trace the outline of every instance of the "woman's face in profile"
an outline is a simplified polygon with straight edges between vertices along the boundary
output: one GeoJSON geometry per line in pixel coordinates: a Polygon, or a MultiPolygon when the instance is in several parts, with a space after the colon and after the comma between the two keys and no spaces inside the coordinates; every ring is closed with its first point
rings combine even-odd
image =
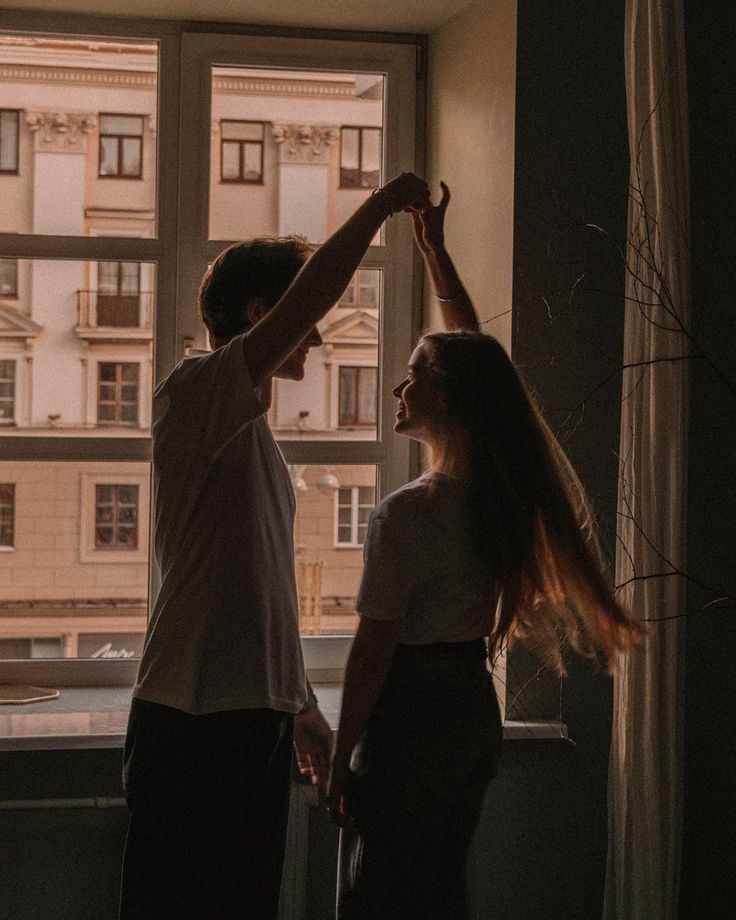
{"type": "Polygon", "coordinates": [[[392,392],[399,400],[394,426],[396,432],[428,444],[438,441],[445,428],[447,421],[444,399],[436,385],[427,347],[423,342],[413,352],[409,362],[407,378],[396,386],[392,392]]]}

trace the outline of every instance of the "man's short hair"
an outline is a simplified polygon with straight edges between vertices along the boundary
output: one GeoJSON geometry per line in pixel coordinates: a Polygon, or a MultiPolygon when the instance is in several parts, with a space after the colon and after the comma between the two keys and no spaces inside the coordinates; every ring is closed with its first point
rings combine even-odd
{"type": "Polygon", "coordinates": [[[234,244],[223,251],[214,261],[202,279],[199,290],[199,310],[211,339],[223,343],[248,329],[250,324],[246,314],[246,306],[249,300],[256,298],[272,307],[285,292],[313,250],[303,237],[288,236],[272,238],[258,238],[234,244]]]}

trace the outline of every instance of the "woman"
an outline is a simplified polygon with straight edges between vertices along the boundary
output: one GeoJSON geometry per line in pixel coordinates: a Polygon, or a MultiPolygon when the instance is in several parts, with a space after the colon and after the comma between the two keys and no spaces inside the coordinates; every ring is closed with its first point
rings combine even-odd
{"type": "Polygon", "coordinates": [[[373,514],[365,546],[365,568],[356,606],[361,617],[348,662],[329,795],[330,809],[342,828],[338,909],[339,919],[459,920],[468,916],[463,867],[487,786],[498,767],[502,723],[487,663],[514,638],[522,638],[563,671],[560,648],[566,642],[582,654],[612,666],[618,653],[634,645],[642,630],[616,603],[602,573],[601,558],[582,488],[500,344],[479,332],[476,313],[444,247],[443,224],[450,193],[444,183],[441,202],[412,215],[416,239],[437,294],[447,332],[424,335],[411,357],[407,378],[392,391],[399,401],[394,431],[424,443],[431,457],[428,473],[384,499],[373,514]]]}

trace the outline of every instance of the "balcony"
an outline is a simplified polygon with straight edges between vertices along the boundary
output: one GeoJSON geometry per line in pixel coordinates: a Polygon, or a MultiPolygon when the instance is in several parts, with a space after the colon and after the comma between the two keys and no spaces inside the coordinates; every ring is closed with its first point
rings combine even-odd
{"type": "Polygon", "coordinates": [[[77,290],[77,310],[78,318],[76,330],[79,337],[91,342],[108,343],[144,343],[152,340],[152,323],[153,291],[144,291],[133,294],[111,294],[98,290],[77,290]]]}

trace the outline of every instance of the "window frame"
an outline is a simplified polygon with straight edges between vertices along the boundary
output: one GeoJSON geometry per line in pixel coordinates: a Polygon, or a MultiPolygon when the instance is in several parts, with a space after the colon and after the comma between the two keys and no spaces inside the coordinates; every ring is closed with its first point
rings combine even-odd
{"type": "Polygon", "coordinates": [[[139,545],[139,526],[140,496],[138,484],[108,483],[95,483],[95,551],[104,553],[117,552],[135,552],[139,545]],[[121,508],[133,505],[135,509],[135,518],[134,525],[129,528],[134,535],[134,541],[130,543],[119,540],[119,529],[124,526],[120,521],[121,508]],[[112,507],[113,517],[110,527],[112,531],[112,542],[107,544],[99,542],[99,530],[102,525],[98,518],[98,510],[109,505],[112,507]],[[122,488],[135,489],[135,503],[123,503],[120,496],[120,492],[122,488]],[[112,502],[103,502],[100,498],[100,491],[105,487],[113,490],[112,502]]]}
{"type": "Polygon", "coordinates": [[[220,119],[220,183],[236,185],[264,185],[265,152],[266,122],[246,119],[220,119]],[[223,124],[239,124],[260,125],[262,132],[262,137],[260,141],[244,140],[225,138],[222,129],[223,124]],[[239,148],[239,174],[237,178],[225,178],[223,173],[224,157],[224,147],[226,143],[233,144],[237,143],[239,148]],[[260,149],[260,167],[258,179],[249,179],[244,176],[245,148],[247,144],[258,145],[260,149]]]}
{"type": "Polygon", "coordinates": [[[378,368],[373,365],[339,363],[337,367],[337,401],[338,412],[337,425],[338,429],[349,429],[374,428],[377,422],[378,408],[378,368]],[[375,408],[372,420],[368,421],[360,421],[359,412],[361,377],[361,373],[369,371],[375,371],[375,408]],[[354,419],[347,421],[343,420],[342,409],[342,388],[343,374],[345,370],[355,371],[354,390],[354,419]]]}
{"type": "Polygon", "coordinates": [[[97,396],[96,427],[101,428],[129,427],[134,428],[140,427],[141,407],[141,367],[139,361],[114,361],[100,360],[97,364],[97,383],[96,388],[97,396]],[[113,420],[100,418],[100,410],[102,406],[113,404],[115,417],[113,420]],[[131,421],[121,419],[124,406],[135,404],[135,420],[131,421]],[[115,393],[114,400],[102,400],[100,392],[102,386],[114,386],[115,393]],[[135,385],[136,395],[134,403],[130,400],[123,400],[122,395],[123,387],[135,385]],[[115,381],[102,380],[103,367],[113,366],[115,370],[115,381]],[[135,382],[124,379],[125,368],[136,367],[136,377],[135,382]]]}
{"type": "MultiPolygon", "coordinates": [[[[423,84],[416,79],[417,48],[425,48],[426,38],[414,35],[347,34],[327,40],[308,30],[267,30],[207,23],[190,32],[184,22],[15,11],[4,24],[5,31],[36,32],[70,39],[81,35],[158,43],[158,109],[156,121],[156,235],[151,238],[109,234],[81,237],[0,233],[0,250],[4,257],[22,259],[75,259],[87,261],[135,261],[155,264],[156,302],[154,386],[168,374],[188,348],[205,345],[192,294],[207,265],[231,240],[209,240],[209,82],[200,79],[210,65],[240,64],[287,69],[314,69],[316,60],[325,69],[388,74],[389,91],[384,101],[383,175],[409,169],[423,170],[423,84]],[[201,135],[188,133],[199,121],[205,129],[201,135]],[[197,144],[183,144],[183,139],[195,136],[197,144]],[[199,196],[189,194],[192,187],[203,190],[199,196]],[[165,308],[167,304],[179,304],[177,312],[165,308]],[[180,111],[181,98],[190,102],[180,111]]],[[[378,379],[404,365],[421,321],[421,268],[414,252],[409,222],[394,221],[387,224],[379,244],[371,247],[362,265],[384,272],[384,299],[410,305],[410,309],[385,311],[378,379]]],[[[395,489],[419,471],[419,452],[404,439],[385,438],[391,431],[391,401],[383,400],[375,442],[280,442],[287,463],[362,463],[377,466],[377,496],[395,489]]],[[[151,460],[151,440],[132,430],[129,436],[51,437],[16,434],[5,446],[8,459],[30,461],[138,462],[151,460]]],[[[60,660],[4,662],[3,673],[13,680],[67,686],[129,686],[134,682],[138,660],[60,660]]],[[[302,637],[306,667],[314,680],[339,678],[352,637],[302,637]]],[[[158,590],[159,574],[152,559],[150,567],[151,595],[158,590]]]]}
{"type": "MultiPolygon", "coordinates": [[[[0,383],[6,383],[11,382],[13,391],[12,398],[12,417],[8,418],[0,416],[0,429],[7,427],[11,427],[16,425],[18,414],[17,410],[18,386],[18,362],[15,358],[0,356],[0,367],[4,364],[12,365],[12,377],[3,377],[0,372],[0,383]]],[[[7,402],[7,397],[0,395],[0,402],[7,402]]]]}
{"type": "Polygon", "coordinates": [[[15,114],[16,118],[15,153],[15,169],[4,169],[0,164],[0,176],[18,176],[20,168],[20,130],[21,124],[20,115],[22,109],[0,108],[0,149],[2,146],[2,131],[1,133],[2,120],[1,116],[4,114],[15,114]]]}
{"type": "Polygon", "coordinates": [[[364,542],[358,539],[358,533],[360,525],[360,509],[369,507],[374,510],[376,504],[375,486],[373,488],[373,501],[370,505],[360,502],[360,488],[372,488],[368,486],[341,486],[335,491],[334,518],[334,549],[362,549],[364,542]],[[339,510],[348,506],[340,503],[340,492],[349,489],[351,493],[351,501],[350,505],[351,513],[350,518],[351,542],[339,541],[339,530],[341,526],[339,519],[339,510]]]}
{"type": "Polygon", "coordinates": [[[140,180],[144,179],[143,172],[144,140],[146,116],[136,113],[98,112],[98,152],[97,179],[134,180],[140,180]],[[107,117],[141,118],[141,131],[140,135],[118,134],[102,134],[102,120],[107,117]],[[117,159],[118,171],[114,173],[102,173],[102,146],[103,138],[115,138],[117,142],[117,159]],[[123,144],[124,140],[138,140],[138,171],[135,175],[121,172],[123,160],[123,144]]]}

